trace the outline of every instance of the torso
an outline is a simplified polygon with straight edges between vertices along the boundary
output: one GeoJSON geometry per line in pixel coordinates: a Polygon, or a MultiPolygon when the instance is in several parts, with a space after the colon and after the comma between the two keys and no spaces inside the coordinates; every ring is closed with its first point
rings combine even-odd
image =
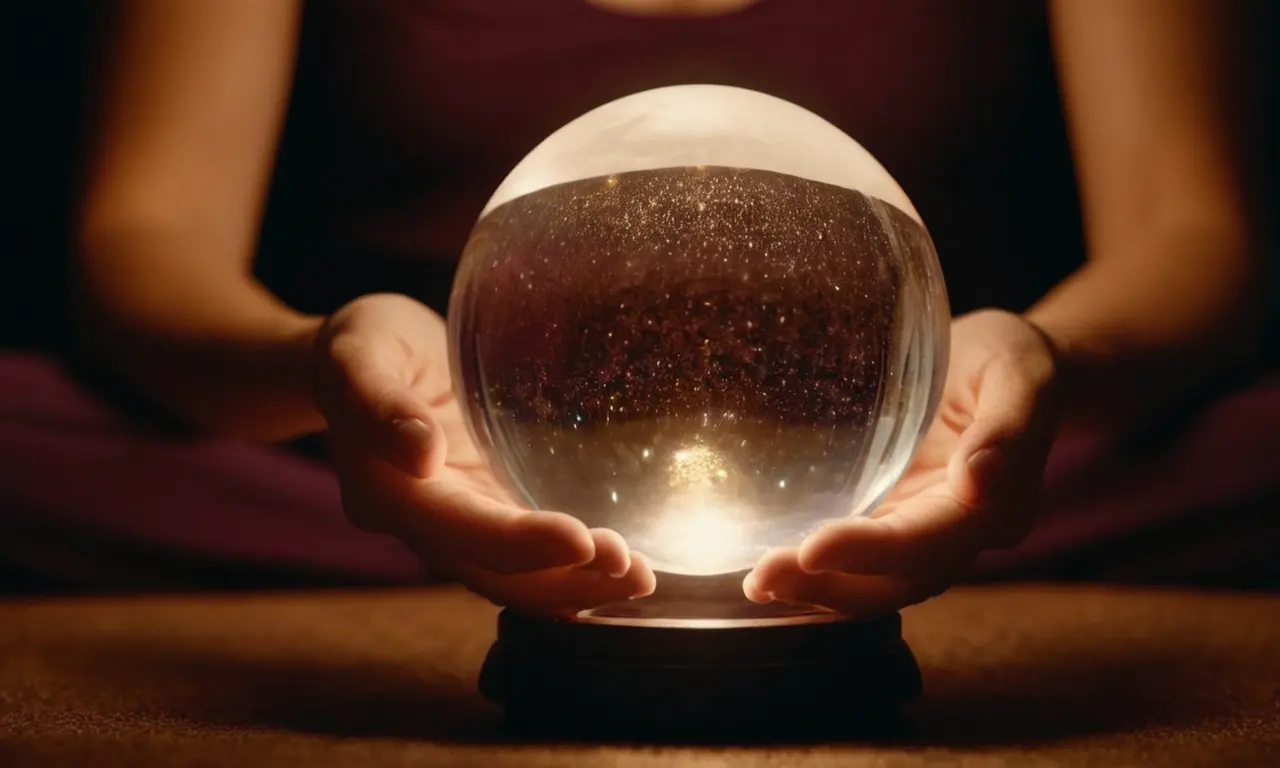
{"type": "Polygon", "coordinates": [[[1081,249],[1071,170],[1053,76],[1044,7],[1024,0],[894,0],[663,0],[685,12],[672,16],[633,15],[641,0],[333,0],[309,5],[292,120],[285,145],[264,269],[289,301],[322,312],[360,293],[383,289],[411,293],[442,309],[453,267],[478,213],[505,174],[548,133],[594,106],[634,91],[689,81],[746,86],[789,99],[827,118],[865,145],[903,185],[935,238],[957,311],[992,305],[1016,309],[1032,301],[1079,262],[1081,249]]]}

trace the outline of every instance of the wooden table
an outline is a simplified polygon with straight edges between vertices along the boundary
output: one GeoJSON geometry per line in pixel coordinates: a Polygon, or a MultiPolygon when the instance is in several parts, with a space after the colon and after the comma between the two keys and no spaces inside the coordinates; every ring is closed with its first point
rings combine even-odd
{"type": "Polygon", "coordinates": [[[475,676],[493,632],[494,608],[457,590],[85,599],[0,603],[0,766],[433,766],[527,767],[770,766],[1280,766],[1280,595],[1236,595],[1087,588],[963,588],[904,613],[907,635],[923,667],[927,694],[907,710],[902,733],[880,743],[694,748],[690,747],[518,743],[502,734],[498,713],[474,692],[475,676]]]}

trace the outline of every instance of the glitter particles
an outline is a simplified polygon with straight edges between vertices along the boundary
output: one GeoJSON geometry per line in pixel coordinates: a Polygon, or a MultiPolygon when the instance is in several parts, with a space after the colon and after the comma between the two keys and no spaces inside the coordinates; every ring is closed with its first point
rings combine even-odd
{"type": "Polygon", "coordinates": [[[613,528],[665,570],[686,573],[721,572],[749,567],[769,547],[794,543],[823,520],[866,511],[902,470],[917,441],[934,394],[938,308],[945,305],[931,242],[921,224],[892,205],[851,190],[774,172],[707,166],[620,173],[552,186],[498,205],[477,224],[460,267],[450,320],[456,345],[455,374],[476,434],[499,474],[533,506],[572,513],[591,525],[613,528]],[[699,562],[688,536],[715,535],[716,562],[699,562]]]}

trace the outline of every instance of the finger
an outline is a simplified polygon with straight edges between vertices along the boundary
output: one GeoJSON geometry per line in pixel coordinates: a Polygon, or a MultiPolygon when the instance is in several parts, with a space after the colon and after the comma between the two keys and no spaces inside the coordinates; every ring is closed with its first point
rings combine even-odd
{"type": "Polygon", "coordinates": [[[370,452],[413,477],[426,477],[443,463],[447,448],[443,432],[433,420],[427,402],[413,390],[411,383],[413,362],[394,340],[353,334],[339,336],[330,344],[329,353],[333,367],[322,383],[331,428],[345,441],[358,440],[370,452]]]}
{"type": "Polygon", "coordinates": [[[913,576],[857,575],[834,573],[810,574],[801,569],[793,550],[773,554],[758,577],[749,577],[750,589],[746,596],[756,602],[778,601],[795,604],[823,607],[855,619],[870,619],[885,615],[928,599],[945,591],[951,580],[946,572],[913,576]]]}
{"type": "Polygon", "coordinates": [[[983,375],[973,421],[961,436],[957,449],[947,467],[947,485],[953,497],[982,512],[983,547],[1007,547],[1020,542],[1030,530],[1038,509],[1045,466],[1056,435],[1056,410],[1050,385],[1051,367],[1049,363],[1036,363],[1001,357],[992,363],[983,375]]]}
{"type": "Polygon", "coordinates": [[[983,548],[992,517],[989,510],[974,508],[950,496],[943,494],[917,497],[898,502],[879,516],[849,518],[826,524],[809,536],[798,549],[796,561],[804,571],[813,574],[836,572],[855,574],[904,574],[925,572],[974,556],[983,548]]]}
{"type": "Polygon", "coordinates": [[[416,481],[398,516],[405,526],[403,537],[409,539],[417,550],[433,561],[467,562],[497,573],[520,573],[556,567],[581,565],[591,562],[596,556],[594,536],[580,520],[563,513],[521,510],[459,484],[442,479],[416,481]]]}
{"type": "Polygon", "coordinates": [[[620,577],[626,574],[631,568],[631,554],[623,537],[616,532],[608,529],[597,528],[590,531],[593,539],[595,550],[594,559],[581,567],[598,571],[612,577],[620,577]]]}
{"type": "Polygon", "coordinates": [[[962,434],[957,448],[948,465],[948,480],[953,494],[968,505],[979,505],[1001,494],[1004,485],[1027,477],[1038,483],[1054,435],[1055,421],[1050,402],[1049,383],[1052,377],[1051,362],[1011,357],[994,358],[983,370],[972,421],[962,434]]]}
{"type": "Polygon", "coordinates": [[[476,568],[465,568],[460,578],[468,587],[496,604],[530,614],[572,618],[580,611],[606,604],[651,595],[656,587],[656,577],[644,557],[631,557],[631,565],[620,577],[612,577],[600,571],[581,567],[551,569],[519,575],[500,574],[476,568]]]}
{"type": "Polygon", "coordinates": [[[798,552],[798,548],[780,548],[768,551],[745,578],[742,585],[744,594],[752,602],[764,604],[771,602],[775,599],[770,587],[785,568],[788,560],[795,560],[798,552]]]}

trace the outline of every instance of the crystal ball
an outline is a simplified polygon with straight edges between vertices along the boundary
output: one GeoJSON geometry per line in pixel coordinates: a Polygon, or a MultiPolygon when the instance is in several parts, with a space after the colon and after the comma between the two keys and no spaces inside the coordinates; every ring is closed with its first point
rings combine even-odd
{"type": "Polygon", "coordinates": [[[600,106],[565,125],[533,149],[503,180],[474,226],[455,277],[449,314],[453,384],[473,437],[500,480],[529,508],[566,512],[592,526],[616,530],[661,573],[707,576],[750,569],[770,548],[796,545],[827,520],[870,513],[904,473],[936,411],[947,363],[950,313],[936,250],[918,213],[890,174],[855,140],[809,110],[757,91],[689,84],[640,92],[600,106]]]}

